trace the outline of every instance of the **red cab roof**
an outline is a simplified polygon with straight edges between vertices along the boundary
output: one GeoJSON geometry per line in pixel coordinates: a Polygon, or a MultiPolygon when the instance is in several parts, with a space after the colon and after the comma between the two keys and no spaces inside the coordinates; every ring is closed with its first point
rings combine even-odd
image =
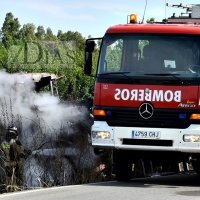
{"type": "Polygon", "coordinates": [[[122,24],[124,25],[119,25],[113,26],[107,29],[106,33],[152,33],[171,34],[200,34],[200,25],[186,24],[122,24]]]}

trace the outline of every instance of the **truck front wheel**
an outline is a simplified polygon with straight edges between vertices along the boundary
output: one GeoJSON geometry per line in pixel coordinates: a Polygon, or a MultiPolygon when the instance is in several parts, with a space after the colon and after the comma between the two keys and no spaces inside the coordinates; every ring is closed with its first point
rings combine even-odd
{"type": "Polygon", "coordinates": [[[195,160],[197,161],[192,161],[192,165],[194,170],[197,174],[200,174],[200,160],[195,160]]]}
{"type": "Polygon", "coordinates": [[[131,179],[132,165],[131,159],[130,152],[125,150],[116,150],[116,177],[117,181],[129,181],[131,179]]]}

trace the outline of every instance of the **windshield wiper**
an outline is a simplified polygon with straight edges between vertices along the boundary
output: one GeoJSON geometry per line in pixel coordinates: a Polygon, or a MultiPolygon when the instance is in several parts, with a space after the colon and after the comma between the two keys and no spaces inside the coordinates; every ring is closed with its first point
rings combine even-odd
{"type": "Polygon", "coordinates": [[[185,84],[190,85],[190,82],[186,81],[184,81],[180,78],[176,76],[181,74],[176,74],[176,75],[169,73],[162,73],[156,74],[152,73],[154,74],[143,74],[146,75],[161,76],[171,76],[175,78],[180,81],[183,86],[184,82],[185,84]]]}
{"type": "Polygon", "coordinates": [[[123,74],[132,73],[130,71],[126,71],[120,72],[121,71],[117,72],[109,72],[101,74],[98,75],[102,75],[115,74],[123,74]]]}
{"type": "MultiPolygon", "coordinates": [[[[134,79],[129,76],[124,75],[132,72],[128,71],[122,71],[124,72],[120,71],[122,72],[118,71],[120,72],[111,72],[100,74],[97,75],[108,75],[117,74],[121,74],[130,80],[130,82],[139,83],[139,80],[134,79]]],[[[120,82],[120,80],[115,80],[118,82],[120,82]]],[[[99,78],[101,78],[100,76],[99,78]]]]}

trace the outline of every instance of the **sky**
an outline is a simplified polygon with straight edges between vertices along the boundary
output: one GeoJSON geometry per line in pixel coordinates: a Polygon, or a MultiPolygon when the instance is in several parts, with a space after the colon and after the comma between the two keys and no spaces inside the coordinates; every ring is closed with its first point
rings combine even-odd
{"type": "MultiPolygon", "coordinates": [[[[127,16],[133,13],[137,14],[138,21],[142,21],[146,4],[146,0],[103,0],[99,1],[91,0],[0,0],[1,5],[0,20],[0,26],[1,28],[5,19],[6,13],[11,12],[19,21],[22,28],[24,24],[33,23],[37,27],[41,25],[46,29],[50,27],[55,35],[57,35],[58,30],[62,30],[64,32],[71,31],[75,32],[76,31],[82,34],[82,36],[86,38],[90,35],[93,37],[102,37],[107,29],[111,26],[117,24],[123,24],[127,23],[127,16]]],[[[154,17],[156,21],[160,21],[166,17],[170,17],[173,13],[180,14],[185,11],[184,9],[165,7],[166,3],[175,4],[196,4],[200,3],[199,0],[171,0],[170,2],[166,0],[147,0],[147,4],[144,18],[144,22],[152,17],[154,17]]]]}

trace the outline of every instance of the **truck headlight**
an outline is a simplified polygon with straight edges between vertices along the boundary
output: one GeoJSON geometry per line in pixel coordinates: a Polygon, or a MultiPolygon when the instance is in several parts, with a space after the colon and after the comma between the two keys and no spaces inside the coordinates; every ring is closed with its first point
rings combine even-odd
{"type": "Polygon", "coordinates": [[[106,131],[92,131],[92,138],[95,139],[110,139],[110,132],[106,131]]]}
{"type": "Polygon", "coordinates": [[[200,142],[200,135],[184,135],[183,137],[183,141],[186,142],[200,142]]]}

